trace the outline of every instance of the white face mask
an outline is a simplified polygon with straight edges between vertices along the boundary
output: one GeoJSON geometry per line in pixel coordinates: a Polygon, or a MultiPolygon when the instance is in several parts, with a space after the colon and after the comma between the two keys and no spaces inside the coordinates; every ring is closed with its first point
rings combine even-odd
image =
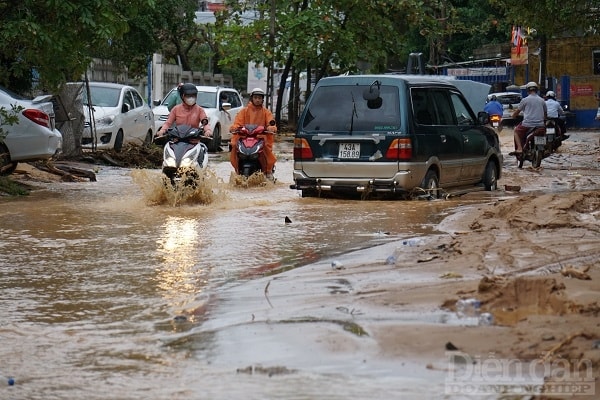
{"type": "Polygon", "coordinates": [[[196,98],[194,97],[185,97],[185,99],[184,100],[187,105],[191,106],[195,104],[196,102],[196,98]]]}

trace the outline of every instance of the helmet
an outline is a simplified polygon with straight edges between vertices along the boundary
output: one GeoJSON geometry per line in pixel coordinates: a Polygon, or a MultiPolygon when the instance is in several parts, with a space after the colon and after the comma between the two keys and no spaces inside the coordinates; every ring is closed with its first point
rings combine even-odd
{"type": "Polygon", "coordinates": [[[538,90],[538,84],[535,82],[530,82],[526,84],[526,87],[527,91],[532,90],[538,90]]]}
{"type": "Polygon", "coordinates": [[[188,83],[186,83],[180,86],[179,86],[177,90],[179,91],[180,97],[189,96],[189,95],[196,96],[198,92],[197,88],[194,84],[188,83]]]}
{"type": "Polygon", "coordinates": [[[259,88],[254,88],[251,93],[250,95],[251,97],[255,95],[259,95],[263,97],[265,96],[265,93],[263,89],[259,88]]]}
{"type": "Polygon", "coordinates": [[[552,91],[548,91],[546,94],[547,97],[555,98],[555,93],[552,91]]]}
{"type": "Polygon", "coordinates": [[[497,99],[498,98],[494,95],[492,95],[490,99],[490,101],[496,101],[497,99]]]}

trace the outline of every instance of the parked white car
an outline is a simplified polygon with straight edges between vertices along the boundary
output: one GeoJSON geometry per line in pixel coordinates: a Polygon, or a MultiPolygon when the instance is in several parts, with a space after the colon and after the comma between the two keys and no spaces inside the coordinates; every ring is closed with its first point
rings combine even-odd
{"type": "Polygon", "coordinates": [[[90,82],[89,87],[92,103],[88,101],[87,91],[84,85],[83,99],[85,122],[82,138],[82,148],[93,148],[94,141],[96,149],[113,149],[120,152],[124,144],[131,143],[144,144],[152,143],[154,128],[154,115],[149,105],[144,102],[139,92],[133,87],[121,84],[98,82],[90,82]]]}
{"type": "MultiPolygon", "coordinates": [[[[198,91],[197,100],[197,104],[204,108],[207,114],[209,120],[209,124],[212,129],[213,140],[209,147],[209,151],[214,152],[219,151],[222,140],[231,140],[231,135],[229,129],[233,122],[237,114],[243,107],[243,102],[241,96],[235,89],[216,86],[197,86],[198,91]]],[[[167,119],[169,114],[168,104],[179,104],[181,101],[177,88],[172,88],[169,92],[162,100],[156,100],[153,110],[155,119],[155,133],[159,130],[167,119]]]]}
{"type": "Polygon", "coordinates": [[[31,100],[18,95],[0,87],[0,108],[8,115],[16,115],[18,123],[10,125],[1,113],[0,116],[0,175],[9,175],[16,169],[18,162],[34,161],[44,159],[48,159],[62,151],[62,135],[55,127],[55,117],[53,104],[51,100],[51,95],[37,97],[31,100]]]}

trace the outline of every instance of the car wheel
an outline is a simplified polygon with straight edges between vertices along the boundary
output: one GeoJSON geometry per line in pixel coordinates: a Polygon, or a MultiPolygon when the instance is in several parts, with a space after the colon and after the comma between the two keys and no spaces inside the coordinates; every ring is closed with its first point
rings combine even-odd
{"type": "Polygon", "coordinates": [[[221,144],[221,137],[220,126],[216,125],[212,133],[213,140],[212,141],[208,147],[209,152],[218,152],[220,148],[221,144]]]}
{"type": "Polygon", "coordinates": [[[485,169],[483,181],[485,190],[489,191],[493,191],[497,190],[497,176],[496,163],[490,160],[487,164],[485,169]]]}
{"type": "Polygon", "coordinates": [[[114,144],[114,149],[116,152],[120,152],[122,149],[123,145],[124,135],[122,130],[119,130],[117,133],[114,144]]]}
{"type": "Polygon", "coordinates": [[[16,168],[18,163],[12,161],[8,149],[4,144],[0,144],[0,176],[7,176],[13,173],[16,168]]]}
{"type": "Polygon", "coordinates": [[[152,130],[148,130],[144,141],[144,145],[150,145],[152,143],[153,139],[153,135],[152,130]]]}
{"type": "Polygon", "coordinates": [[[436,199],[439,198],[439,180],[437,175],[434,170],[429,170],[423,180],[421,187],[423,189],[432,197],[436,199]]]}

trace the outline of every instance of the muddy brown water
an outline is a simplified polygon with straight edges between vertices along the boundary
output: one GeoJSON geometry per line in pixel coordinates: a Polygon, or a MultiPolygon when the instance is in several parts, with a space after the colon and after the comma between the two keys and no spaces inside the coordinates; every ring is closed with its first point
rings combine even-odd
{"type": "MultiPolygon", "coordinates": [[[[222,288],[352,251],[435,232],[435,225],[457,207],[472,202],[484,202],[499,194],[480,192],[464,197],[435,201],[368,201],[304,198],[290,188],[292,165],[289,154],[278,157],[277,182],[245,186],[232,183],[230,165],[219,156],[211,156],[204,185],[211,190],[196,192],[188,202],[163,191],[159,170],[135,170],[101,167],[97,172],[97,183],[53,183],[25,198],[0,200],[0,375],[14,377],[17,384],[9,387],[0,382],[0,399],[193,399],[280,398],[284,399],[339,398],[395,398],[397,393],[417,393],[424,383],[407,372],[404,377],[372,374],[345,374],[343,370],[319,370],[319,355],[306,355],[307,370],[287,375],[285,370],[246,370],[247,366],[228,361],[232,355],[215,350],[213,334],[196,335],[183,346],[172,345],[181,331],[220,317],[206,312],[208,302],[218,300],[222,288]]],[[[250,338],[237,337],[230,348],[253,346],[250,338]]]]}

